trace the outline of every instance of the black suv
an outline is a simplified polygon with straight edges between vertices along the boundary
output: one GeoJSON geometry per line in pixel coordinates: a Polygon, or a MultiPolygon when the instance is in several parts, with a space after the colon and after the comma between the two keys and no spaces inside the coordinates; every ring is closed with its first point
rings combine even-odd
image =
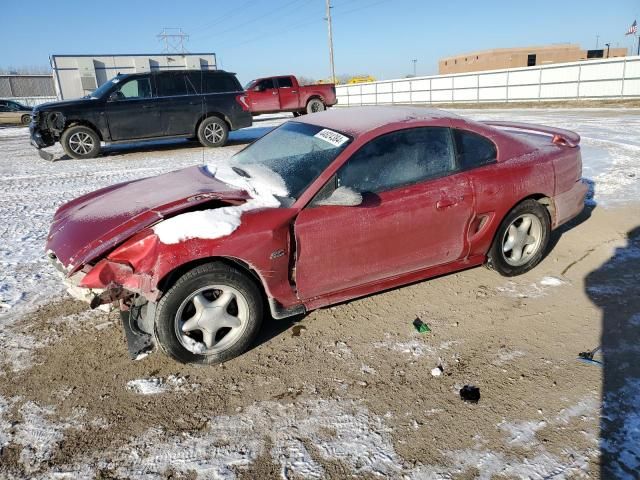
{"type": "Polygon", "coordinates": [[[203,146],[216,147],[226,144],[229,131],[251,126],[252,118],[242,88],[234,73],[222,71],[179,70],[118,75],[101,86],[89,95],[81,99],[43,104],[35,107],[30,128],[32,145],[38,148],[42,158],[52,159],[51,155],[40,150],[59,141],[68,155],[74,158],[93,158],[99,153],[101,142],[112,143],[162,138],[197,137],[203,146]]]}

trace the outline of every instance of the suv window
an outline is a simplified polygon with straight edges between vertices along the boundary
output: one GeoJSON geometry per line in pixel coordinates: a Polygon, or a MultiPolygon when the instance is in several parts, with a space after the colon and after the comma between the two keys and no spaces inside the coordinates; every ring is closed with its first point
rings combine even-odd
{"type": "Polygon", "coordinates": [[[203,75],[202,71],[194,71],[192,72],[187,72],[185,75],[187,90],[189,94],[200,94],[202,91],[203,75]]]}
{"type": "Polygon", "coordinates": [[[454,130],[454,135],[458,160],[460,168],[464,170],[481,166],[496,161],[497,157],[497,151],[493,142],[486,138],[478,134],[462,130],[454,130]]]}
{"type": "Polygon", "coordinates": [[[160,74],[156,76],[156,87],[159,97],[187,95],[187,92],[185,79],[183,74],[160,74]]]}
{"type": "Polygon", "coordinates": [[[292,88],[293,86],[292,81],[290,77],[279,77],[277,80],[279,89],[280,88],[292,88]]]}
{"type": "Polygon", "coordinates": [[[149,98],[151,98],[151,90],[149,78],[135,78],[124,83],[116,91],[119,99],[149,98]]]}
{"type": "Polygon", "coordinates": [[[234,77],[230,75],[218,74],[206,74],[204,77],[204,93],[219,93],[239,91],[240,90],[239,85],[234,77]]]}
{"type": "Polygon", "coordinates": [[[338,186],[348,186],[357,191],[377,193],[420,182],[427,179],[443,176],[456,170],[450,131],[444,127],[424,127],[404,130],[390,133],[377,138],[368,143],[352,156],[350,160],[338,171],[338,186]]]}
{"type": "Polygon", "coordinates": [[[260,81],[257,85],[262,90],[272,89],[275,88],[274,82],[273,79],[269,78],[270,79],[265,79],[260,81]]]}

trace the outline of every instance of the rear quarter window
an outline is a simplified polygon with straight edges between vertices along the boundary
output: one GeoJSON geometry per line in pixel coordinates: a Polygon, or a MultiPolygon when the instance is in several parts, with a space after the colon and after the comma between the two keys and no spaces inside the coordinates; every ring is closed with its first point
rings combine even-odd
{"type": "Polygon", "coordinates": [[[483,136],[472,132],[457,129],[453,131],[458,161],[460,168],[464,170],[479,167],[496,161],[497,157],[497,150],[494,143],[490,140],[483,136]]]}
{"type": "Polygon", "coordinates": [[[230,75],[210,74],[203,77],[203,93],[218,93],[233,92],[242,90],[236,78],[230,75]]]}

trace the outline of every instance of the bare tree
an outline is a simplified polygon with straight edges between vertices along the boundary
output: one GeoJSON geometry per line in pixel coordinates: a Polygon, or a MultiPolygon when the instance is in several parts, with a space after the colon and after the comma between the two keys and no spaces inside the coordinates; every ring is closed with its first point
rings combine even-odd
{"type": "Polygon", "coordinates": [[[316,80],[310,77],[304,76],[298,76],[297,78],[300,85],[308,85],[316,83],[316,80]]]}

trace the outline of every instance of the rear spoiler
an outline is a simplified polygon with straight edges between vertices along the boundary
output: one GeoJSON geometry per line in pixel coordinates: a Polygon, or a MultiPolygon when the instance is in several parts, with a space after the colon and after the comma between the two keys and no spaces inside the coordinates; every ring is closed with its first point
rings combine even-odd
{"type": "Polygon", "coordinates": [[[580,142],[580,135],[572,131],[559,128],[540,125],[516,122],[502,121],[484,121],[483,123],[490,126],[527,131],[540,134],[547,134],[552,136],[552,143],[563,146],[572,147],[577,147],[580,142]]]}

